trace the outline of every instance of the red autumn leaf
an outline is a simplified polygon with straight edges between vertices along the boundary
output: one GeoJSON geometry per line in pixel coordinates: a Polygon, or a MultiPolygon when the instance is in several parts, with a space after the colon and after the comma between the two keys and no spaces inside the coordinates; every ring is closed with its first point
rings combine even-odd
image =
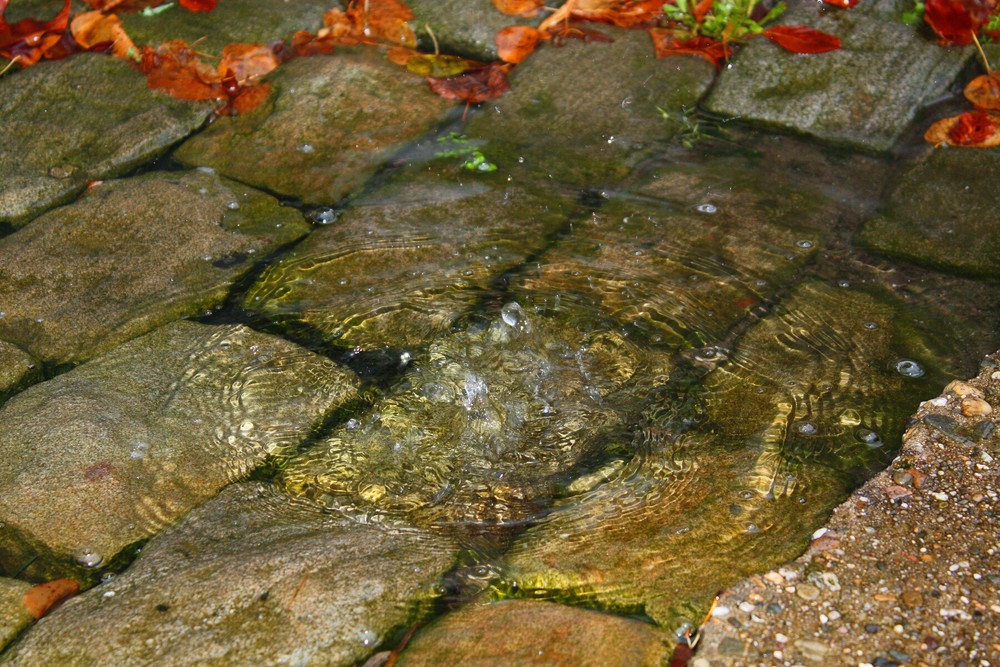
{"type": "Polygon", "coordinates": [[[117,13],[131,13],[151,7],[155,7],[163,4],[168,0],[82,0],[87,4],[99,11],[106,12],[113,11],[117,13]]]}
{"type": "Polygon", "coordinates": [[[64,0],[64,6],[54,18],[46,22],[31,18],[25,18],[12,25],[8,24],[4,17],[9,0],[0,0],[0,56],[10,59],[17,57],[21,65],[26,66],[34,64],[44,57],[54,58],[67,56],[71,49],[65,44],[61,44],[68,25],[71,6],[71,0],[64,0]]]}
{"type": "Polygon", "coordinates": [[[469,104],[475,104],[498,98],[510,89],[503,66],[491,64],[483,68],[448,78],[427,77],[428,84],[433,92],[447,99],[464,101],[469,104]]]}
{"type": "Polygon", "coordinates": [[[677,40],[673,32],[669,30],[657,29],[650,29],[649,33],[653,41],[655,54],[657,58],[685,55],[691,55],[703,57],[711,62],[717,67],[721,67],[721,63],[729,58],[732,53],[731,49],[723,43],[704,36],[699,36],[684,40],[677,40]]]}
{"type": "Polygon", "coordinates": [[[34,586],[26,592],[22,600],[22,604],[35,619],[39,619],[63,601],[79,593],[79,584],[71,579],[57,579],[34,586]]]}
{"type": "Polygon", "coordinates": [[[996,7],[996,0],[927,0],[925,4],[924,19],[938,36],[939,43],[944,46],[958,46],[971,44],[975,33],[989,21],[990,16],[996,7]]]}
{"type": "Polygon", "coordinates": [[[692,13],[696,24],[701,24],[707,15],[712,9],[714,5],[714,0],[700,0],[695,6],[692,13]]]}
{"type": "Polygon", "coordinates": [[[209,12],[215,9],[218,0],[179,0],[179,4],[186,9],[193,12],[209,12]]]}
{"type": "Polygon", "coordinates": [[[544,0],[492,0],[494,7],[504,14],[523,17],[534,17],[544,5],[544,0]]]}
{"type": "Polygon", "coordinates": [[[534,51],[539,41],[543,39],[545,34],[530,26],[510,26],[501,30],[493,37],[498,49],[498,57],[505,62],[516,64],[521,62],[534,51]]]}
{"type": "Polygon", "coordinates": [[[821,0],[826,4],[847,9],[856,6],[860,0],[821,0]]]}
{"type": "Polygon", "coordinates": [[[765,29],[761,34],[785,49],[795,53],[804,54],[812,54],[829,52],[841,48],[841,41],[835,36],[806,26],[790,25],[780,25],[765,29]]]}
{"type": "Polygon", "coordinates": [[[193,51],[181,40],[173,40],[153,49],[144,46],[140,68],[146,75],[148,87],[166,92],[175,98],[194,100],[207,100],[222,97],[221,92],[217,87],[220,81],[219,73],[212,67],[202,62],[197,54],[193,51]]]}
{"type": "Polygon", "coordinates": [[[139,51],[122,27],[122,22],[116,14],[106,14],[99,11],[93,11],[80,14],[74,17],[71,23],[71,32],[78,45],[85,50],[110,51],[119,58],[130,59],[137,57],[139,51]]]}
{"type": "Polygon", "coordinates": [[[1000,146],[1000,113],[979,110],[940,120],[931,125],[924,136],[925,140],[932,144],[980,148],[988,148],[1000,146]]]}
{"type": "Polygon", "coordinates": [[[965,97],[979,109],[983,109],[1000,110],[1000,72],[993,72],[991,73],[977,77],[970,82],[964,90],[965,97]]]}

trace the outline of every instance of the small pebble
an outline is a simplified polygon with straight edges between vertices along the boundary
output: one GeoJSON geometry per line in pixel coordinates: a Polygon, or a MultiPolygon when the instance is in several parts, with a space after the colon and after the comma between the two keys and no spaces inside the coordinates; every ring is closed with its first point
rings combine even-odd
{"type": "Polygon", "coordinates": [[[900,470],[892,472],[892,481],[896,484],[902,486],[908,486],[912,484],[914,478],[912,474],[908,472],[900,470]]]}
{"type": "Polygon", "coordinates": [[[782,606],[776,603],[770,603],[766,609],[768,613],[777,614],[782,613],[782,606]]]}
{"type": "Polygon", "coordinates": [[[871,623],[864,625],[864,629],[867,633],[872,634],[878,633],[881,629],[881,626],[878,624],[871,623]]]}
{"type": "Polygon", "coordinates": [[[977,389],[966,383],[958,380],[954,380],[945,387],[945,393],[949,392],[954,393],[960,397],[972,396],[981,397],[981,393],[977,389]]]}
{"type": "Polygon", "coordinates": [[[797,587],[796,594],[801,598],[807,600],[814,600],[818,598],[820,594],[820,590],[815,586],[808,584],[802,584],[797,587]]]}
{"type": "Polygon", "coordinates": [[[961,406],[962,414],[967,417],[984,416],[992,414],[992,406],[984,400],[977,397],[969,396],[962,399],[961,406]]]}
{"type": "Polygon", "coordinates": [[[782,644],[786,644],[788,641],[788,637],[782,633],[778,633],[775,635],[775,639],[778,643],[782,644]]]}
{"type": "Polygon", "coordinates": [[[902,593],[902,602],[909,607],[916,607],[921,605],[923,601],[922,595],[919,592],[910,590],[902,593]]]}
{"type": "Polygon", "coordinates": [[[775,585],[783,585],[785,580],[780,573],[773,571],[771,571],[763,575],[764,579],[775,585]]]}

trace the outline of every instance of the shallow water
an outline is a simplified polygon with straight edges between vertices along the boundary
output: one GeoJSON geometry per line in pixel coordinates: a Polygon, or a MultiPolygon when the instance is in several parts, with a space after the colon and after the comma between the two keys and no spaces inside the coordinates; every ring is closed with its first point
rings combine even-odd
{"type": "MultiPolygon", "coordinates": [[[[293,435],[258,444],[267,457],[235,462],[213,450],[227,472],[221,484],[253,477],[293,504],[336,517],[337,526],[376,525],[405,536],[451,565],[434,590],[441,614],[473,602],[518,598],[553,601],[638,617],[677,633],[698,624],[716,592],[744,575],[765,570],[799,554],[836,504],[893,457],[910,415],[952,377],[972,376],[981,357],[997,348],[1000,299],[994,283],[952,275],[870,253],[857,240],[861,224],[879,211],[906,162],[845,152],[696,115],[686,115],[686,131],[615,185],[571,186],[522,159],[485,172],[462,167],[467,155],[449,148],[463,125],[456,119],[393,159],[348,201],[284,204],[302,211],[312,224],[308,235],[279,249],[236,281],[224,306],[199,318],[203,324],[238,323],[296,342],[355,371],[363,387],[319,379],[317,392],[349,393],[317,428],[273,424],[274,433],[293,435]]],[[[4,575],[40,579],[67,572],[91,580],[124,571],[135,549],[88,569],[30,543],[0,552],[4,575]]],[[[206,379],[189,412],[248,432],[267,416],[246,416],[252,393],[234,384],[221,390],[206,379]]],[[[279,373],[308,375],[314,360],[301,356],[302,372],[282,357],[257,380],[266,389],[279,373]]],[[[491,142],[459,140],[491,160],[491,142]]],[[[169,155],[145,171],[181,170],[169,155]]],[[[365,647],[394,639],[366,629],[365,647]]],[[[199,383],[178,373],[177,391],[199,383]]],[[[177,517],[157,521],[146,536],[177,517]]],[[[50,376],[67,369],[53,362],[50,376]]]]}

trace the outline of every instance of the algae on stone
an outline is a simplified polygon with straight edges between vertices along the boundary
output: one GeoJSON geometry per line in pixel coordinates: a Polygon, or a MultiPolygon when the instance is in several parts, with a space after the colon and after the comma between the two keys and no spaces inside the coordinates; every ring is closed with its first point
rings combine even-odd
{"type": "Polygon", "coordinates": [[[222,174],[248,184],[312,204],[334,204],[357,190],[398,152],[427,133],[439,123],[452,104],[430,92],[424,79],[394,64],[377,51],[342,51],[333,56],[302,57],[285,64],[269,78],[274,87],[268,102],[253,111],[235,118],[220,118],[209,128],[185,143],[174,153],[177,159],[191,166],[212,166],[222,174]]]}
{"type": "Polygon", "coordinates": [[[500,665],[522,667],[660,667],[669,661],[668,643],[665,633],[650,625],[631,619],[539,601],[506,601],[484,606],[468,606],[439,619],[417,633],[399,656],[399,667],[435,666],[449,664],[477,667],[500,665]]]}
{"type": "Polygon", "coordinates": [[[41,548],[40,558],[74,557],[87,566],[112,557],[129,544],[145,538],[265,462],[289,455],[331,412],[356,396],[355,376],[334,363],[282,339],[257,333],[240,325],[213,326],[179,321],[131,342],[55,378],[21,392],[0,408],[0,455],[6,463],[0,470],[0,559],[5,570],[21,566],[25,553],[41,548]]]}
{"type": "Polygon", "coordinates": [[[888,152],[924,107],[945,94],[973,53],[971,49],[940,48],[922,25],[906,25],[900,21],[901,5],[897,0],[874,0],[846,10],[808,2],[794,3],[779,23],[802,24],[838,36],[843,44],[840,50],[807,56],[791,53],[764,39],[753,40],[734,56],[729,67],[724,68],[705,103],[708,112],[807,135],[825,141],[867,151],[888,152]]]}
{"type": "Polygon", "coordinates": [[[658,405],[655,394],[634,440],[635,458],[606,483],[569,498],[520,537],[507,557],[506,588],[515,595],[541,595],[646,615],[672,629],[696,624],[714,593],[736,579],[792,558],[804,547],[810,533],[849,489],[861,470],[885,461],[885,451],[900,437],[909,407],[927,386],[927,381],[898,374],[894,366],[915,347],[895,325],[896,311],[867,294],[812,282],[803,284],[738,341],[729,361],[721,360],[693,392],[700,406],[693,417],[668,401],[658,405]]]}
{"type": "Polygon", "coordinates": [[[40,380],[42,376],[40,365],[21,349],[0,339],[0,406],[9,397],[21,389],[40,380]]]}
{"type": "Polygon", "coordinates": [[[208,117],[210,106],[176,99],[147,87],[145,77],[123,60],[99,54],[80,54],[64,60],[43,62],[0,78],[0,116],[3,120],[3,140],[0,144],[0,222],[21,225],[45,210],[69,201],[91,181],[117,177],[146,162],[196,130],[208,117]]]}
{"type": "Polygon", "coordinates": [[[22,602],[24,595],[31,589],[31,584],[24,581],[4,577],[0,577],[0,652],[26,627],[34,620],[32,616],[25,607],[22,602]]]}
{"type": "Polygon", "coordinates": [[[861,242],[879,252],[953,273],[995,278],[1000,277],[1000,201],[995,181],[1000,172],[1000,158],[991,150],[935,149],[932,154],[904,172],[889,198],[889,204],[879,215],[865,223],[860,235],[861,242]]]}
{"type": "Polygon", "coordinates": [[[234,484],[149,542],[131,567],[117,577],[70,600],[34,627],[4,656],[8,665],[84,663],[135,664],[359,664],[382,643],[393,639],[393,632],[423,619],[438,595],[434,582],[451,566],[458,548],[445,539],[423,531],[354,524],[289,500],[262,483],[234,484]]]}
{"type": "Polygon", "coordinates": [[[720,343],[749,309],[765,299],[806,264],[814,254],[821,238],[815,232],[781,228],[764,221],[745,221],[737,215],[719,215],[613,198],[590,216],[574,222],[573,231],[551,247],[514,281],[516,293],[549,294],[550,298],[579,299],[634,329],[650,342],[673,349],[703,346],[720,343]]]}
{"type": "Polygon", "coordinates": [[[622,179],[641,157],[648,156],[656,142],[669,140],[678,129],[664,118],[696,104],[714,79],[714,69],[705,59],[684,57],[657,60],[647,33],[601,27],[616,40],[612,43],[585,43],[573,39],[560,48],[543,46],[511,74],[511,92],[489,103],[469,121],[466,132],[470,137],[489,140],[485,152],[502,167],[520,162],[540,176],[571,184],[596,187],[622,179]]]}
{"type": "Polygon", "coordinates": [[[223,303],[232,285],[260,258],[307,233],[309,227],[295,210],[279,206],[273,197],[202,171],[151,174],[101,184],[75,203],[48,213],[0,241],[0,336],[24,349],[46,364],[76,363],[177,318],[198,315],[223,303]]]}
{"type": "Polygon", "coordinates": [[[506,182],[498,175],[421,173],[408,172],[347,208],[334,223],[315,231],[309,238],[272,264],[248,291],[243,307],[291,329],[304,328],[312,335],[343,345],[369,348],[421,346],[448,330],[454,320],[480,300],[494,281],[543,247],[565,222],[571,207],[570,199],[550,188],[506,182]]]}
{"type": "Polygon", "coordinates": [[[410,22],[416,31],[421,48],[428,52],[433,52],[436,43],[442,52],[483,61],[499,60],[494,35],[505,27],[513,25],[537,25],[541,20],[541,15],[531,18],[523,18],[504,14],[497,10],[491,0],[409,0],[408,4],[416,17],[410,22]]]}
{"type": "Polygon", "coordinates": [[[338,4],[333,0],[222,0],[210,12],[190,12],[176,4],[167,10],[148,15],[141,12],[121,14],[124,30],[137,45],[155,46],[177,39],[194,46],[198,52],[218,57],[227,44],[252,42],[268,44],[285,39],[298,30],[316,32],[323,24],[323,13],[338,4]]]}

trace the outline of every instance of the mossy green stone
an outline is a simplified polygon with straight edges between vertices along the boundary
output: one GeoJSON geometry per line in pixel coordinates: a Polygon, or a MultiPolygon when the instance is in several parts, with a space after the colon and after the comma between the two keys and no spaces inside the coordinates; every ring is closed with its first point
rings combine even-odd
{"type": "Polygon", "coordinates": [[[632,619],[540,601],[506,601],[488,605],[468,605],[439,619],[416,634],[399,656],[399,667],[430,667],[447,664],[480,667],[500,665],[515,667],[660,667],[668,662],[670,640],[667,634],[651,625],[632,619]]]}
{"type": "Polygon", "coordinates": [[[43,211],[73,199],[91,181],[117,177],[150,160],[201,126],[210,113],[209,105],[176,99],[147,87],[145,77],[123,60],[103,55],[86,53],[58,61],[46,61],[0,78],[0,116],[3,120],[3,140],[0,144],[0,222],[20,226],[43,211]]]}
{"type": "Polygon", "coordinates": [[[269,43],[282,40],[299,30],[315,32],[322,27],[322,14],[338,4],[329,0],[221,0],[211,12],[192,12],[175,3],[159,12],[122,14],[123,28],[137,46],[155,46],[178,38],[195,47],[199,52],[219,56],[226,45],[232,43],[269,43]]]}
{"type": "Polygon", "coordinates": [[[0,339],[0,404],[12,395],[21,389],[40,380],[42,376],[40,365],[21,349],[0,339]]]}
{"type": "Polygon", "coordinates": [[[695,105],[714,79],[714,67],[701,58],[685,57],[657,60],[647,33],[600,27],[614,39],[613,43],[570,41],[558,49],[545,44],[511,74],[511,91],[499,99],[484,104],[480,112],[469,121],[466,132],[470,137],[489,141],[483,151],[503,169],[521,162],[540,177],[576,185],[599,187],[622,179],[641,157],[648,156],[658,142],[668,141],[677,131],[677,126],[665,118],[695,105]]]}
{"type": "Polygon", "coordinates": [[[896,0],[877,0],[846,10],[806,1],[789,2],[790,8],[778,22],[782,24],[800,24],[838,36],[842,43],[842,49],[813,55],[792,54],[764,38],[753,39],[733,57],[731,65],[724,69],[704,104],[709,112],[807,136],[864,151],[884,152],[892,148],[925,106],[943,97],[973,54],[972,49],[940,48],[924,25],[906,25],[900,21],[901,11],[911,8],[896,0]]]}
{"type": "Polygon", "coordinates": [[[371,349],[389,345],[401,348],[426,344],[446,331],[459,316],[471,310],[498,278],[541,249],[566,222],[573,207],[572,199],[550,187],[527,180],[510,182],[499,172],[488,174],[417,169],[403,171],[388,184],[348,207],[333,224],[319,229],[266,269],[244,298],[243,307],[285,327],[341,345],[371,349]]]}
{"type": "Polygon", "coordinates": [[[261,464],[281,460],[295,450],[332,411],[357,397],[355,375],[331,361],[280,338],[257,333],[241,325],[212,326],[178,321],[130,342],[53,379],[34,385],[8,401],[0,411],[0,455],[6,463],[0,470],[0,567],[7,571],[21,567],[33,550],[40,561],[64,557],[92,566],[108,561],[126,546],[153,534],[231,482],[244,478],[261,464]]]}
{"type": "Polygon", "coordinates": [[[172,320],[201,314],[224,303],[230,288],[257,260],[305,234],[310,229],[296,210],[280,206],[274,198],[206,171],[151,173],[138,177],[104,183],[73,204],[51,211],[0,241],[0,302],[4,315],[0,320],[0,337],[16,344],[44,363],[57,365],[77,363],[172,320]]]}
{"type": "Polygon", "coordinates": [[[993,150],[941,148],[904,172],[889,197],[888,206],[861,228],[860,241],[875,251],[952,273],[1000,279],[1000,194],[994,184],[1000,173],[1000,157],[993,150]]]}
{"type": "Polygon", "coordinates": [[[311,204],[334,204],[357,190],[398,152],[433,129],[453,104],[431,93],[424,79],[387,60],[379,50],[369,49],[291,60],[268,78],[274,86],[268,101],[253,111],[234,118],[220,118],[207,129],[181,146],[174,157],[190,166],[211,166],[227,177],[311,204]]]}
{"type": "Polygon", "coordinates": [[[30,583],[24,581],[2,577],[0,581],[0,651],[16,638],[18,634],[34,620],[32,616],[23,605],[22,599],[31,587],[30,583]]]}
{"type": "Polygon", "coordinates": [[[435,581],[454,563],[458,548],[442,536],[414,529],[352,524],[281,496],[263,483],[245,483],[230,486],[149,542],[131,567],[111,581],[71,599],[30,630],[5,657],[6,665],[72,664],[292,664],[357,665],[378,648],[393,648],[398,632],[425,619],[441,592],[435,581]]]}

